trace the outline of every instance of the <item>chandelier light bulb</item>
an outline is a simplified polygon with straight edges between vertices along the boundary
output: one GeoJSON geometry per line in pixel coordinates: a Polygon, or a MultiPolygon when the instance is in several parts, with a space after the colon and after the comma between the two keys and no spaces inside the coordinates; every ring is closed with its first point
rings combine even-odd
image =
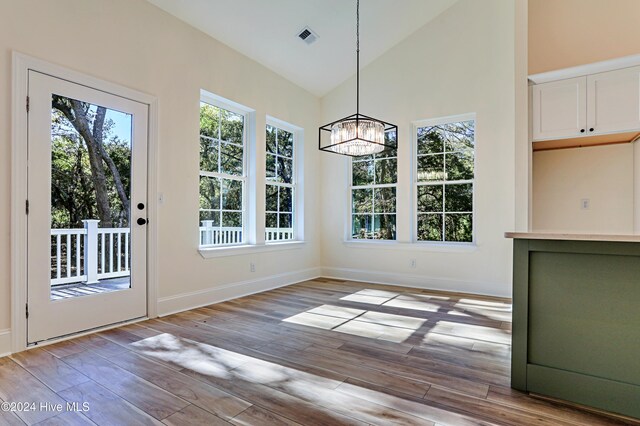
{"type": "Polygon", "coordinates": [[[331,144],[330,148],[333,152],[345,155],[356,156],[361,156],[370,155],[382,152],[385,149],[384,140],[385,127],[383,123],[372,120],[346,120],[334,124],[331,128],[331,144]]]}

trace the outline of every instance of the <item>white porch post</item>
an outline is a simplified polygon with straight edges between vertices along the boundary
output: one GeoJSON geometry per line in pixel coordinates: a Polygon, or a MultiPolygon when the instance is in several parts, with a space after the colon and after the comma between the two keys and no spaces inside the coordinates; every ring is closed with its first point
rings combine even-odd
{"type": "Polygon", "coordinates": [[[205,228],[202,244],[205,245],[213,244],[214,242],[213,232],[212,229],[213,225],[213,221],[211,220],[204,220],[201,225],[205,228]]]}
{"type": "Polygon", "coordinates": [[[98,226],[99,220],[83,220],[84,227],[86,231],[84,251],[84,270],[87,277],[86,284],[95,284],[99,282],[97,277],[98,273],[98,226]]]}

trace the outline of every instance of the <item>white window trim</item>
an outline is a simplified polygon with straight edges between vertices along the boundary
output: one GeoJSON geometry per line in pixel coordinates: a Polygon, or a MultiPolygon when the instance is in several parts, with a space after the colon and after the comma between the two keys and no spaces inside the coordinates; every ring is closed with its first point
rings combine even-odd
{"type": "MultiPolygon", "coordinates": [[[[267,115],[266,120],[265,131],[266,133],[266,126],[272,126],[284,130],[293,134],[294,143],[293,148],[293,184],[287,184],[276,182],[271,182],[266,180],[266,173],[263,177],[265,189],[267,184],[271,184],[294,188],[293,212],[292,216],[294,236],[292,240],[268,242],[264,243],[269,246],[277,246],[289,243],[303,242],[304,240],[304,171],[304,156],[303,145],[304,133],[302,128],[279,119],[267,115]]],[[[265,209],[263,210],[266,214],[266,198],[261,202],[265,203],[265,209]]],[[[266,234],[266,224],[261,233],[266,234]]],[[[266,162],[266,145],[265,148],[265,157],[261,160],[266,162]]]]}
{"type": "Polygon", "coordinates": [[[204,172],[199,169],[199,176],[203,175],[241,181],[243,185],[242,210],[242,242],[235,244],[231,244],[204,246],[200,245],[200,223],[198,223],[198,233],[197,238],[199,250],[220,249],[248,246],[252,240],[254,242],[255,227],[251,218],[254,214],[255,209],[250,200],[254,198],[249,195],[254,194],[255,183],[251,180],[252,173],[249,159],[255,150],[255,111],[247,107],[202,89],[201,88],[199,104],[205,103],[243,116],[244,121],[243,132],[243,177],[235,176],[214,172],[204,172]]]}
{"type": "Polygon", "coordinates": [[[467,251],[477,247],[476,197],[477,157],[477,125],[476,113],[468,113],[464,114],[420,120],[412,122],[412,134],[411,138],[412,146],[412,168],[411,172],[412,188],[412,217],[411,221],[412,231],[412,243],[424,247],[429,247],[438,251],[467,251]],[[472,242],[434,241],[426,241],[418,240],[417,221],[418,212],[417,209],[418,205],[417,200],[418,186],[423,186],[425,182],[418,182],[417,177],[417,169],[418,163],[417,158],[417,128],[458,122],[463,121],[474,121],[474,176],[471,181],[473,186],[472,203],[472,242]]]}
{"type": "Polygon", "coordinates": [[[389,240],[348,240],[343,242],[343,246],[362,249],[383,249],[388,250],[411,251],[442,252],[448,253],[451,252],[472,252],[478,250],[478,245],[469,243],[426,242],[429,244],[423,244],[423,242],[405,242],[389,240]]]}
{"type": "Polygon", "coordinates": [[[249,245],[220,246],[218,247],[201,247],[198,251],[202,258],[206,259],[250,254],[266,252],[271,252],[289,250],[300,249],[304,247],[306,243],[305,241],[285,241],[283,242],[275,242],[267,244],[266,243],[249,245]]]}
{"type": "MultiPolygon", "coordinates": [[[[396,157],[388,157],[391,159],[396,159],[396,182],[392,184],[377,184],[353,186],[353,167],[354,157],[350,157],[347,162],[348,168],[347,215],[348,213],[348,218],[346,222],[347,228],[345,231],[344,243],[363,244],[373,244],[377,245],[382,244],[394,244],[398,242],[398,208],[397,204],[398,186],[398,177],[399,153],[396,149],[396,157]],[[389,187],[396,188],[396,209],[395,213],[388,213],[396,216],[396,239],[392,240],[382,239],[354,239],[353,236],[353,189],[366,189],[387,188],[389,187]]],[[[374,175],[375,173],[375,166],[374,168],[374,175]]]]}

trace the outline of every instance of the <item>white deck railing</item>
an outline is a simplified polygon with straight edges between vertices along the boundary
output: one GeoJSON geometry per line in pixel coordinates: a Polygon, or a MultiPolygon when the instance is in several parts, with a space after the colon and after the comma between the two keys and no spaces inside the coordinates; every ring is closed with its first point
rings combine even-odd
{"type": "Polygon", "coordinates": [[[265,241],[268,242],[284,241],[293,240],[294,236],[293,228],[265,228],[265,241]]]}
{"type": "MultiPolygon", "coordinates": [[[[202,246],[219,245],[228,245],[241,244],[243,241],[242,234],[244,230],[240,227],[226,227],[206,226],[206,220],[200,228],[200,243],[202,246]]],[[[265,228],[265,241],[270,242],[287,241],[294,239],[294,232],[292,228],[265,228]]]]}
{"type": "Polygon", "coordinates": [[[92,284],[104,279],[130,276],[130,261],[129,257],[130,245],[130,228],[98,228],[98,220],[84,220],[84,228],[64,229],[51,229],[51,285],[56,285],[82,282],[92,284]]]}

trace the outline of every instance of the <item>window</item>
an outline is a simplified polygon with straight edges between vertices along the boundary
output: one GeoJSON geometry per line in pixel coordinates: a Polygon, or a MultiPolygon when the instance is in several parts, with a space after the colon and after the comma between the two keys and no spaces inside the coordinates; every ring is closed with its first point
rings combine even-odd
{"type": "Polygon", "coordinates": [[[416,179],[417,195],[417,241],[435,241],[468,243],[473,241],[473,218],[475,121],[470,117],[459,121],[447,121],[431,125],[418,125],[416,129],[417,143],[416,179]]]}
{"type": "Polygon", "coordinates": [[[245,116],[241,113],[236,112],[201,101],[200,109],[200,246],[215,246],[241,244],[246,241],[245,222],[245,189],[246,183],[245,150],[245,116]]]}
{"type": "MultiPolygon", "coordinates": [[[[360,157],[353,157],[352,162],[351,217],[351,239],[396,240],[396,203],[397,169],[397,150],[387,149],[381,153],[370,156],[360,157]]],[[[396,137],[387,133],[386,137],[396,137]]]]}
{"type": "Polygon", "coordinates": [[[289,131],[269,124],[266,127],[266,177],[265,238],[266,242],[286,241],[295,239],[295,216],[294,211],[296,192],[295,135],[293,131],[289,131]]]}

